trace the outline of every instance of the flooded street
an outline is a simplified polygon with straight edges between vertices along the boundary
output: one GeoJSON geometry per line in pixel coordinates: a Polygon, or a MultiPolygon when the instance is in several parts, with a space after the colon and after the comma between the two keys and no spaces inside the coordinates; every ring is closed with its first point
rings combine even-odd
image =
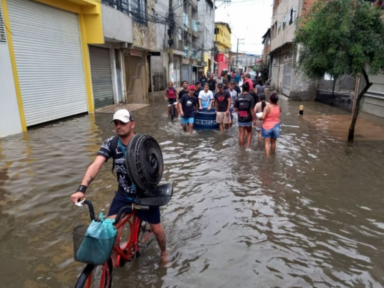
{"type": "MultiPolygon", "coordinates": [[[[238,148],[236,127],[223,134],[216,132],[196,132],[191,136],[181,133],[179,120],[174,123],[167,120],[165,102],[160,98],[150,106],[134,111],[137,133],[151,134],[161,144],[166,170],[162,182],[174,182],[174,195],[169,205],[162,208],[162,221],[166,231],[171,262],[164,268],[159,263],[159,250],[155,244],[133,263],[114,270],[113,287],[380,287],[384,286],[384,219],[383,206],[384,141],[364,141],[349,145],[334,138],[323,129],[297,116],[299,103],[306,105],[305,115],[347,114],[341,110],[317,103],[289,102],[282,97],[282,135],[277,144],[277,154],[267,159],[262,146],[253,140],[251,153],[238,148]]],[[[73,261],[72,228],[89,222],[87,210],[72,206],[69,196],[79,185],[87,166],[91,163],[103,140],[113,135],[113,124],[109,124],[112,114],[97,114],[91,117],[85,115],[30,130],[27,136],[17,135],[0,140],[0,271],[1,287],[73,287],[84,265],[73,261]]],[[[97,211],[107,212],[117,186],[109,161],[87,191],[87,196],[94,204],[97,211]]]]}

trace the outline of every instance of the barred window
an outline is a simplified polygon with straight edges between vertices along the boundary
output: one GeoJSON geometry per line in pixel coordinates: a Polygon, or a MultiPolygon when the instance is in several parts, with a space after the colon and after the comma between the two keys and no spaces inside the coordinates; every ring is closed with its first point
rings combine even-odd
{"type": "Polygon", "coordinates": [[[146,3],[146,0],[132,0],[130,1],[131,7],[131,15],[134,21],[141,24],[146,25],[147,23],[146,3]]]}

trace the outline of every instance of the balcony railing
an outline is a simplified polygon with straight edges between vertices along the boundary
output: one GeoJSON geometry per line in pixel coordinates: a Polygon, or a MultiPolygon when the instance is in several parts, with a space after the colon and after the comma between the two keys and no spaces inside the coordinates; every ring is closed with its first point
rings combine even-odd
{"type": "Polygon", "coordinates": [[[198,32],[198,27],[197,20],[196,22],[193,18],[192,20],[192,30],[196,32],[198,32]]]}
{"type": "Polygon", "coordinates": [[[184,21],[183,22],[185,27],[188,28],[189,26],[189,21],[188,14],[184,13],[183,14],[184,18],[183,16],[184,21]]]}
{"type": "Polygon", "coordinates": [[[116,9],[132,17],[133,20],[141,24],[146,25],[147,21],[146,5],[146,1],[142,0],[132,1],[131,2],[129,6],[129,0],[101,0],[101,3],[105,4],[116,9]]]}
{"type": "Polygon", "coordinates": [[[195,59],[197,59],[197,51],[195,50],[193,50],[192,54],[192,58],[195,59]]]}

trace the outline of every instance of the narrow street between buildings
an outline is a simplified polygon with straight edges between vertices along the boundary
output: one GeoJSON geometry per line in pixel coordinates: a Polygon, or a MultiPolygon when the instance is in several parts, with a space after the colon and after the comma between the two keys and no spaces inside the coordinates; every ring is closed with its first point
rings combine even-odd
{"type": "MultiPolygon", "coordinates": [[[[355,143],[349,146],[341,130],[341,118],[351,117],[347,112],[315,102],[305,103],[305,115],[298,117],[299,102],[291,102],[281,95],[281,137],[277,143],[276,155],[266,158],[262,145],[254,134],[250,152],[237,146],[237,126],[222,134],[217,131],[195,131],[191,136],[183,133],[178,118],[172,123],[167,117],[166,106],[162,96],[152,100],[152,105],[133,111],[137,123],[135,132],[152,135],[160,143],[166,168],[163,182],[173,182],[175,192],[171,202],[162,209],[162,222],[166,230],[170,261],[164,268],[158,259],[159,250],[154,244],[142,257],[114,272],[114,287],[254,287],[291,286],[302,287],[349,287],[353,286],[374,287],[384,286],[382,262],[384,255],[383,233],[384,225],[382,182],[384,155],[383,139],[370,136],[365,127],[357,126],[355,143]]],[[[90,116],[81,116],[31,129],[28,134],[11,136],[0,140],[0,276],[3,287],[72,287],[83,266],[73,260],[72,230],[76,225],[90,223],[86,210],[74,206],[69,199],[104,140],[114,134],[111,113],[98,113],[90,116]]],[[[111,164],[109,160],[87,191],[87,196],[95,205],[96,211],[107,212],[116,187],[116,181],[111,172],[111,164]]],[[[384,135],[378,122],[375,135],[384,135]]],[[[362,116],[358,124],[372,120],[362,116]]]]}

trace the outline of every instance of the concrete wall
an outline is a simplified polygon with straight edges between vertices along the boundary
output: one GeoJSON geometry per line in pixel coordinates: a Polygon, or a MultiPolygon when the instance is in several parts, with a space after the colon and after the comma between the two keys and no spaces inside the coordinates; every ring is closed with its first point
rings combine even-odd
{"type": "MultiPolygon", "coordinates": [[[[355,89],[355,82],[356,78],[350,75],[343,75],[336,80],[335,89],[335,91],[354,91],[355,89]]],[[[333,80],[326,80],[323,78],[318,81],[318,89],[332,91],[334,82],[333,80]]]]}
{"type": "Polygon", "coordinates": [[[274,53],[273,52],[272,71],[272,84],[278,92],[282,92],[282,88],[284,71],[284,65],[287,63],[292,63],[291,48],[290,44],[289,46],[284,49],[281,49],[274,53]]]}
{"type": "Polygon", "coordinates": [[[11,63],[9,50],[7,42],[0,42],[0,137],[10,136],[9,135],[21,133],[22,129],[16,93],[15,85],[11,63]]]}
{"type": "Polygon", "coordinates": [[[293,69],[292,71],[291,82],[291,90],[289,96],[290,100],[295,101],[315,100],[316,96],[317,89],[317,85],[316,81],[313,81],[309,79],[301,72],[293,69]]]}
{"type": "MultiPolygon", "coordinates": [[[[165,25],[161,24],[157,24],[156,27],[156,49],[159,51],[168,51],[168,37],[169,39],[167,32],[168,27],[165,25]]],[[[167,0],[157,0],[156,4],[155,5],[155,9],[157,16],[163,18],[163,17],[167,17],[168,13],[169,1],[167,0]]]]}
{"type": "MultiPolygon", "coordinates": [[[[361,111],[378,116],[384,118],[384,74],[380,74],[376,75],[369,75],[369,79],[373,84],[366,94],[365,93],[364,101],[362,105],[361,111]]],[[[360,85],[362,90],[365,84],[361,83],[360,85]]],[[[360,79],[364,79],[361,76],[360,79]]]]}
{"type": "Polygon", "coordinates": [[[103,29],[104,37],[111,41],[117,41],[122,42],[133,43],[133,28],[132,19],[128,15],[113,8],[103,4],[101,5],[102,9],[102,13],[103,29]]]}
{"type": "Polygon", "coordinates": [[[272,67],[272,84],[279,92],[283,92],[284,68],[287,64],[291,63],[291,84],[290,89],[284,89],[287,96],[289,96],[291,100],[312,100],[316,98],[317,81],[312,81],[309,79],[302,73],[294,68],[299,56],[298,48],[296,52],[292,49],[291,44],[293,42],[298,22],[297,21],[298,18],[306,14],[316,0],[275,0],[274,11],[271,30],[271,49],[273,58],[272,67]],[[292,8],[294,12],[291,14],[292,8]]]}
{"type": "Polygon", "coordinates": [[[295,69],[295,64],[298,59],[299,55],[290,45],[285,48],[281,49],[274,53],[273,57],[272,68],[272,84],[277,91],[285,95],[290,97],[290,100],[294,100],[298,101],[305,100],[314,100],[316,97],[317,85],[317,81],[313,81],[308,78],[299,70],[295,69]],[[291,82],[290,88],[288,94],[286,89],[283,89],[284,73],[284,68],[287,63],[291,65],[291,82]]]}
{"type": "MultiPolygon", "coordinates": [[[[135,47],[143,48],[147,50],[156,50],[156,24],[152,22],[147,21],[147,24],[145,25],[140,24],[134,21],[133,22],[133,42],[135,47]]],[[[145,3],[147,3],[147,14],[150,13],[155,10],[155,6],[156,6],[155,0],[149,0],[145,3]]]]}
{"type": "MultiPolygon", "coordinates": [[[[214,21],[215,17],[215,10],[213,5],[211,5],[211,2],[206,0],[201,0],[197,2],[198,4],[198,23],[199,21],[198,29],[198,34],[197,43],[204,43],[204,51],[199,52],[198,59],[205,58],[204,53],[210,52],[206,51],[213,48],[214,40],[214,31],[215,25],[214,21]]],[[[210,68],[207,69],[211,70],[210,68]]]]}
{"type": "Polygon", "coordinates": [[[280,47],[284,44],[288,42],[292,42],[294,38],[294,34],[296,29],[296,20],[298,16],[300,16],[299,10],[301,6],[300,5],[302,0],[283,0],[279,5],[274,13],[272,20],[271,33],[271,49],[272,51],[280,47]],[[295,7],[296,13],[295,11],[294,22],[291,24],[289,24],[290,16],[291,9],[295,7]],[[285,16],[286,18],[286,23],[284,28],[283,22],[285,16]],[[280,29],[277,28],[281,22],[280,29]]]}
{"type": "MultiPolygon", "coordinates": [[[[261,58],[263,56],[259,55],[239,55],[238,58],[238,66],[241,67],[252,67],[256,65],[255,62],[261,58]]],[[[235,66],[236,64],[236,56],[232,56],[232,57],[234,64],[235,66]]]]}
{"type": "MultiPolygon", "coordinates": [[[[163,79],[162,84],[163,86],[171,80],[167,79],[169,78],[168,73],[168,53],[166,52],[161,52],[161,56],[151,56],[151,66],[150,64],[151,69],[150,74],[152,86],[152,91],[157,91],[156,87],[154,87],[154,77],[155,73],[160,73],[163,75],[163,79]]],[[[177,83],[174,84],[177,85],[177,83]]]]}

